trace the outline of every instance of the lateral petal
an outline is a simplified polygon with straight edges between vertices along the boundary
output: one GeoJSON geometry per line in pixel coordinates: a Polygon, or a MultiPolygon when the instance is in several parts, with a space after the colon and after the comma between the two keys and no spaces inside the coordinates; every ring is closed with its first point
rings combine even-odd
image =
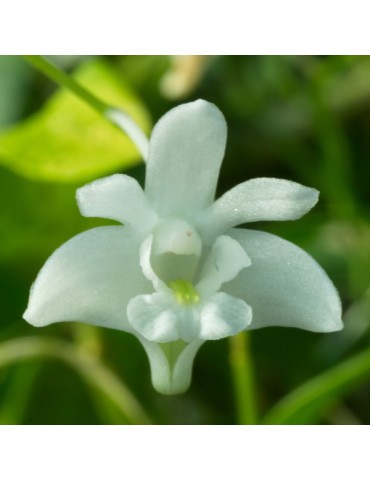
{"type": "Polygon", "coordinates": [[[271,326],[279,326],[294,327],[317,332],[329,332],[343,329],[341,317],[341,305],[338,293],[328,276],[316,261],[303,250],[289,242],[271,234],[258,231],[234,229],[227,233],[235,239],[244,247],[251,259],[252,265],[243,271],[233,280],[224,286],[223,290],[230,294],[245,301],[253,308],[253,320],[250,326],[251,329],[271,326]]]}
{"type": "Polygon", "coordinates": [[[116,220],[124,224],[129,224],[145,234],[149,232],[153,227],[157,219],[157,215],[149,203],[142,189],[136,180],[126,175],[120,174],[116,174],[111,176],[97,180],[82,187],[77,190],[77,201],[82,215],[89,217],[98,217],[116,220]]]}
{"type": "Polygon", "coordinates": [[[127,331],[133,331],[127,320],[126,310],[129,300],[137,295],[153,292],[152,284],[143,276],[139,263],[139,240],[136,232],[128,227],[110,226],[93,229],[76,236],[57,249],[49,258],[39,273],[32,287],[29,303],[24,318],[34,326],[44,326],[55,322],[70,321],[78,321],[95,325],[127,331]]]}
{"type": "Polygon", "coordinates": [[[250,258],[243,247],[235,240],[228,236],[224,235],[216,239],[207,258],[204,266],[201,272],[199,282],[196,286],[197,291],[202,295],[207,296],[214,294],[219,290],[222,284],[231,280],[236,277],[239,272],[251,264],[250,258]]]}
{"type": "Polygon", "coordinates": [[[298,219],[309,211],[318,201],[319,192],[312,188],[306,187],[292,181],[273,178],[254,178],[238,185],[227,192],[217,200],[200,215],[197,222],[202,232],[209,237],[214,237],[224,232],[230,228],[248,222],[253,222],[265,220],[274,220],[278,221],[298,219]]]}

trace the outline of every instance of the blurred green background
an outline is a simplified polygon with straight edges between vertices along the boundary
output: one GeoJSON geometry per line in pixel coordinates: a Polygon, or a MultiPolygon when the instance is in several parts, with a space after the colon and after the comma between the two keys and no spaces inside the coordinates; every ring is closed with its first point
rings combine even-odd
{"type": "MultiPolygon", "coordinates": [[[[296,222],[262,222],[248,227],[275,233],[305,249],[320,263],[338,288],[344,307],[345,328],[341,333],[317,334],[293,329],[269,328],[253,331],[251,336],[259,410],[264,414],[282,397],[311,378],[370,348],[370,56],[104,56],[55,56],[48,59],[72,75],[103,99],[127,109],[146,131],[167,111],[177,104],[201,98],[215,103],[223,113],[228,125],[228,142],[218,188],[218,195],[248,178],[266,176],[290,179],[321,191],[319,204],[307,216],[296,222]]],[[[22,320],[31,284],[48,256],[65,241],[80,232],[110,222],[80,217],[75,200],[75,189],[92,179],[122,170],[143,182],[145,170],[132,143],[116,131],[88,107],[35,70],[20,57],[0,55],[0,424],[85,424],[150,422],[160,424],[232,424],[237,422],[228,341],[207,342],[196,357],[192,384],[187,394],[171,397],[156,394],[151,385],[147,358],[137,339],[125,333],[78,324],[57,324],[36,330],[22,320]]],[[[303,411],[295,423],[370,424],[370,368],[353,378],[343,390],[335,392],[329,402],[307,420],[303,411]]]]}

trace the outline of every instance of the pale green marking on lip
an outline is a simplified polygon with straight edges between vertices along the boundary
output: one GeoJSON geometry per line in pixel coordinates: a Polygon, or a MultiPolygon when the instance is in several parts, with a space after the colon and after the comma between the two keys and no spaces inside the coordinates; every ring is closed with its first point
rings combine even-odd
{"type": "Polygon", "coordinates": [[[198,292],[195,289],[191,282],[185,280],[179,279],[180,280],[170,281],[168,285],[172,289],[178,303],[183,304],[189,305],[198,303],[200,299],[198,292]]]}

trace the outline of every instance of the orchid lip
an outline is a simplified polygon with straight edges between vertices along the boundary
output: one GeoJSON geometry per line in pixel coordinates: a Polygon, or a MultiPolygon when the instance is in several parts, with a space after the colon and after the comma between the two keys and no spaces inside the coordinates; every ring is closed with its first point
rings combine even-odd
{"type": "MultiPolygon", "coordinates": [[[[194,277],[189,279],[181,274],[168,280],[158,276],[152,262],[157,257],[153,253],[154,239],[152,233],[143,243],[140,250],[140,262],[143,273],[152,283],[155,292],[151,294],[139,295],[130,301],[127,308],[128,320],[131,326],[148,341],[160,343],[166,343],[181,340],[187,343],[197,340],[214,340],[235,334],[247,327],[252,320],[252,311],[250,306],[244,301],[220,291],[222,284],[229,281],[237,276],[239,272],[250,265],[250,260],[244,249],[234,240],[226,236],[221,236],[217,238],[210,252],[205,252],[206,257],[204,261],[199,273],[199,280],[193,284],[194,277]]],[[[185,255],[174,255],[180,257],[185,255]]]]}

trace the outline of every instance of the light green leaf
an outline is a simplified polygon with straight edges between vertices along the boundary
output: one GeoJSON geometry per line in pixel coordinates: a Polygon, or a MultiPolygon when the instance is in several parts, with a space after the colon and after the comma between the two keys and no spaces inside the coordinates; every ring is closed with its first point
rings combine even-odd
{"type": "Polygon", "coordinates": [[[290,393],[276,404],[265,417],[262,423],[279,425],[288,424],[305,424],[314,423],[319,419],[340,399],[363,381],[370,379],[370,350],[367,350],[341,363],[335,367],[325,372],[310,380],[290,393]]]}
{"type": "MultiPolygon", "coordinates": [[[[79,98],[65,89],[59,89],[48,101],[38,113],[14,127],[0,134],[0,162],[20,174],[32,179],[62,183],[73,182],[84,182],[115,171],[128,168],[140,162],[140,155],[131,140],[79,98]]],[[[124,82],[108,64],[100,60],[95,60],[82,65],[75,77],[79,83],[108,104],[121,108],[126,112],[147,132],[150,128],[150,121],[146,109],[124,82]]]]}

